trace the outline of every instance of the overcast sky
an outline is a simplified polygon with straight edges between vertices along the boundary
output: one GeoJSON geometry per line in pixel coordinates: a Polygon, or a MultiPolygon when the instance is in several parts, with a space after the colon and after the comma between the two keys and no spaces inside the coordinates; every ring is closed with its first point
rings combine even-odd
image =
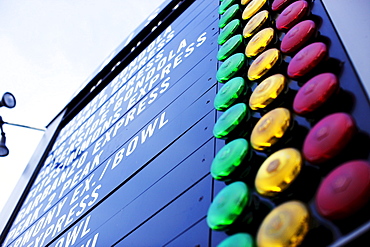
{"type": "MultiPolygon", "coordinates": [[[[17,103],[16,107],[12,109],[1,107],[0,114],[5,122],[21,124],[39,128],[44,128],[64,107],[74,94],[99,66],[121,43],[139,25],[165,1],[163,0],[143,0],[139,1],[117,0],[65,0],[61,1],[35,0],[1,0],[0,8],[0,97],[6,92],[10,92],[16,97],[17,103]]],[[[7,138],[6,144],[10,151],[8,157],[0,157],[0,210],[2,209],[28,162],[42,136],[43,132],[7,125],[3,126],[7,138]]]]}

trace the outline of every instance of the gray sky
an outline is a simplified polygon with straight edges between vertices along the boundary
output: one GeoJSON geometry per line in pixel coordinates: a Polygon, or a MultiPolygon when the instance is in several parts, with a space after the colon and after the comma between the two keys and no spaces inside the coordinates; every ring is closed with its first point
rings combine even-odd
{"type": "MultiPolygon", "coordinates": [[[[0,97],[6,92],[11,92],[16,97],[17,103],[16,107],[12,109],[1,107],[0,114],[5,122],[21,124],[41,128],[45,127],[63,108],[69,101],[72,96],[100,65],[123,41],[139,25],[165,0],[143,0],[139,1],[107,0],[68,0],[58,1],[36,0],[1,0],[0,8],[0,97]]],[[[44,133],[36,131],[8,125],[4,125],[4,129],[7,139],[6,144],[10,151],[8,157],[0,157],[0,210],[2,209],[22,173],[41,138],[44,133]]]]}

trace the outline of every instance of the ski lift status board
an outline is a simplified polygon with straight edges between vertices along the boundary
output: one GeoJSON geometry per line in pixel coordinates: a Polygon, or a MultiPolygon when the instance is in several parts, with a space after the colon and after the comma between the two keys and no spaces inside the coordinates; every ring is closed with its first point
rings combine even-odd
{"type": "Polygon", "coordinates": [[[368,237],[369,221],[370,168],[369,159],[369,132],[369,99],[360,80],[321,1],[269,0],[196,0],[176,18],[66,124],[62,126],[3,242],[3,246],[234,246],[235,242],[250,246],[270,246],[274,242],[283,246],[339,246],[358,243],[368,237]]]}

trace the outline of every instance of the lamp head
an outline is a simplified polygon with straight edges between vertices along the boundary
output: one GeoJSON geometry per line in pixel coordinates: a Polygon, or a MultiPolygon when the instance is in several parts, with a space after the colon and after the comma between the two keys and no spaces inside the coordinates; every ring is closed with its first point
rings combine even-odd
{"type": "Polygon", "coordinates": [[[11,93],[7,92],[2,96],[2,98],[0,102],[0,107],[4,106],[8,108],[12,108],[15,107],[16,103],[15,97],[11,93]]]}

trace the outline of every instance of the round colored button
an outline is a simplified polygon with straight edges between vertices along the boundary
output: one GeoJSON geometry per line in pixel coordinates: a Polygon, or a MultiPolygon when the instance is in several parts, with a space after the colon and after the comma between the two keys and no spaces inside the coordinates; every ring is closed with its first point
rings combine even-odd
{"type": "Polygon", "coordinates": [[[225,13],[226,10],[234,4],[235,0],[223,0],[220,5],[219,8],[219,13],[220,15],[225,13]]]}
{"type": "Polygon", "coordinates": [[[251,0],[241,0],[241,5],[245,5],[249,3],[251,0]]]}
{"type": "Polygon", "coordinates": [[[226,10],[224,14],[221,15],[219,22],[219,28],[223,28],[231,21],[235,18],[240,9],[239,4],[234,4],[226,10]]]}
{"type": "Polygon", "coordinates": [[[250,153],[249,143],[243,138],[239,138],[230,142],[220,149],[216,155],[212,163],[211,168],[211,176],[217,180],[224,181],[228,180],[233,176],[236,169],[239,168],[243,161],[247,158],[250,153]]]}
{"type": "Polygon", "coordinates": [[[257,245],[262,247],[279,246],[297,246],[301,244],[307,233],[309,229],[310,214],[306,206],[302,202],[296,201],[290,201],[280,205],[272,210],[266,217],[261,224],[257,234],[257,245]]]}
{"type": "Polygon", "coordinates": [[[334,94],[339,90],[339,83],[337,78],[334,74],[330,73],[324,73],[316,76],[311,79],[302,86],[297,93],[294,99],[293,106],[294,112],[300,115],[302,115],[313,112],[321,106],[334,94]]]}
{"type": "Polygon", "coordinates": [[[260,78],[268,72],[269,72],[272,67],[279,61],[280,57],[280,52],[279,50],[275,48],[271,48],[271,49],[265,51],[261,54],[253,61],[248,70],[248,79],[252,81],[260,78]]]}
{"type": "Polygon", "coordinates": [[[217,247],[254,247],[255,245],[254,241],[250,234],[244,233],[237,233],[228,237],[220,243],[217,247]]]}
{"type": "Polygon", "coordinates": [[[283,9],[289,4],[293,1],[296,1],[294,0],[274,0],[271,7],[273,11],[279,11],[283,9]]]}
{"type": "Polygon", "coordinates": [[[242,14],[242,19],[245,20],[249,19],[250,18],[258,12],[265,4],[267,0],[253,0],[248,3],[248,4],[245,8],[242,14]]]}
{"type": "Polygon", "coordinates": [[[249,105],[252,110],[257,110],[262,109],[266,107],[272,103],[281,93],[285,88],[287,84],[287,81],[285,77],[281,74],[276,74],[269,77],[264,80],[256,87],[251,96],[249,101],[249,105]]]}
{"type": "Polygon", "coordinates": [[[289,77],[294,78],[298,78],[305,75],[317,66],[327,55],[327,46],[323,43],[317,42],[309,45],[305,47],[296,54],[291,60],[288,66],[287,72],[289,77]]]}
{"type": "Polygon", "coordinates": [[[248,38],[255,34],[255,33],[259,31],[259,30],[269,18],[269,13],[267,10],[263,10],[258,13],[249,20],[243,30],[243,36],[244,38],[248,38]]]}
{"type": "Polygon", "coordinates": [[[287,30],[289,29],[299,22],[308,12],[308,4],[306,1],[300,0],[302,1],[298,1],[294,2],[284,9],[281,14],[277,17],[276,22],[276,28],[279,30],[287,30]]]}
{"type": "Polygon", "coordinates": [[[275,33],[273,28],[265,28],[254,35],[250,41],[248,43],[245,50],[245,55],[250,58],[257,56],[259,54],[264,51],[266,47],[270,44],[274,37],[275,33]]]}
{"type": "Polygon", "coordinates": [[[236,53],[228,58],[222,63],[217,72],[216,75],[218,82],[223,83],[224,83],[232,78],[243,66],[245,62],[246,58],[244,54],[242,53],[236,53]]]}
{"type": "Polygon", "coordinates": [[[355,161],[351,161],[341,165],[331,172],[322,182],[318,190],[315,203],[319,213],[324,217],[330,219],[342,219],[351,215],[360,209],[369,201],[370,195],[370,163],[366,161],[357,160],[355,161]]]}
{"type": "Polygon", "coordinates": [[[307,160],[312,163],[319,163],[324,162],[332,158],[341,152],[344,148],[349,142],[356,131],[356,127],[354,119],[346,113],[335,113],[327,116],[314,125],[306,137],[303,146],[303,154],[306,159],[307,160]]]}
{"type": "Polygon", "coordinates": [[[282,40],[280,47],[280,50],[284,53],[291,53],[296,51],[303,47],[304,44],[315,34],[316,30],[316,23],[311,20],[306,20],[297,24],[291,29],[288,31],[282,40]]]}
{"type": "Polygon", "coordinates": [[[244,120],[249,117],[249,113],[246,104],[242,103],[239,103],[235,105],[226,110],[217,121],[215,124],[213,129],[213,133],[216,138],[225,138],[244,120]]]}
{"type": "Polygon", "coordinates": [[[232,37],[223,44],[220,48],[217,54],[217,58],[219,61],[223,61],[234,53],[240,47],[243,42],[243,36],[240,34],[238,34],[232,37]]]}
{"type": "Polygon", "coordinates": [[[247,205],[250,199],[250,192],[246,184],[240,181],[232,183],[222,189],[216,196],[210,206],[208,210],[207,217],[207,224],[211,229],[220,231],[228,229],[238,218],[240,216],[247,205]]]}
{"type": "Polygon", "coordinates": [[[244,95],[246,91],[246,87],[245,80],[241,77],[234,77],[234,78],[228,81],[224,84],[216,95],[214,101],[214,105],[215,109],[220,111],[224,111],[232,106],[238,99],[244,95]]]}
{"type": "Polygon", "coordinates": [[[218,43],[219,45],[223,45],[228,39],[235,35],[237,31],[240,27],[241,23],[241,21],[237,19],[233,19],[235,20],[230,21],[221,31],[218,37],[218,43]]]}
{"type": "Polygon", "coordinates": [[[262,151],[270,147],[283,137],[288,128],[291,124],[291,115],[290,111],[284,108],[275,108],[264,115],[257,123],[252,131],[250,140],[251,144],[254,149],[262,151]]]}
{"type": "Polygon", "coordinates": [[[301,155],[299,151],[293,148],[286,148],[278,151],[269,156],[263,163],[259,169],[255,179],[255,186],[258,193],[264,196],[273,196],[286,190],[296,178],[299,174],[301,170],[303,161],[301,155]]]}

